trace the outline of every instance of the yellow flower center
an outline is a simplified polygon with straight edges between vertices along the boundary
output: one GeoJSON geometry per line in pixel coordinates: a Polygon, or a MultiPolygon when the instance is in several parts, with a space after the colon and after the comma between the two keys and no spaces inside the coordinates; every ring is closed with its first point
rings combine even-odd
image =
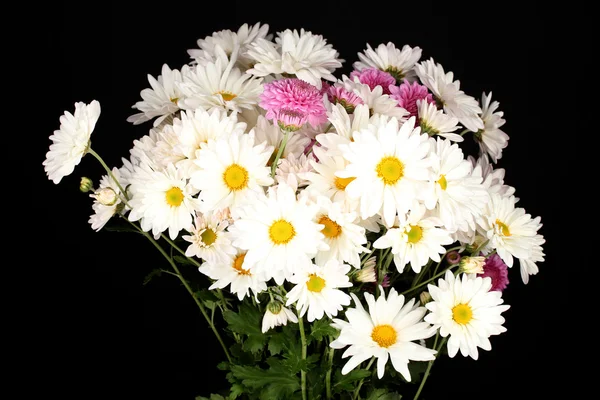
{"type": "Polygon", "coordinates": [[[309,279],[306,283],[308,290],[314,292],[321,292],[322,290],[325,286],[325,280],[315,274],[309,274],[309,279]]]}
{"type": "Polygon", "coordinates": [[[322,216],[317,223],[324,225],[323,229],[321,231],[326,237],[332,239],[337,237],[342,234],[342,229],[340,225],[326,216],[322,216]]]}
{"type": "Polygon", "coordinates": [[[441,175],[441,176],[437,182],[440,186],[442,190],[446,190],[447,188],[447,179],[446,181],[445,175],[441,175]]]}
{"type": "Polygon", "coordinates": [[[378,325],[374,327],[372,331],[371,338],[381,347],[387,348],[391,346],[396,343],[397,339],[397,333],[393,326],[386,324],[378,325]]]}
{"type": "Polygon", "coordinates": [[[181,189],[177,187],[173,187],[167,191],[165,195],[166,201],[170,206],[176,207],[180,206],[183,201],[184,197],[183,193],[181,189]]]}
{"type": "Polygon", "coordinates": [[[467,304],[458,304],[452,308],[453,320],[458,323],[464,325],[468,323],[472,318],[472,311],[471,307],[467,304]]]}
{"type": "Polygon", "coordinates": [[[345,190],[345,189],[349,183],[350,183],[357,178],[353,177],[343,178],[339,177],[335,177],[334,182],[335,187],[339,190],[345,190]]]}
{"type": "Polygon", "coordinates": [[[239,165],[234,163],[227,168],[223,174],[223,179],[226,185],[230,190],[234,191],[241,190],[247,187],[248,181],[248,174],[247,170],[243,167],[239,165]]]}
{"type": "Polygon", "coordinates": [[[220,91],[215,93],[216,94],[220,94],[224,101],[230,101],[237,97],[237,95],[227,91],[220,91]]]}
{"type": "Polygon", "coordinates": [[[269,231],[269,236],[272,242],[277,245],[287,244],[288,242],[292,240],[296,233],[294,228],[292,224],[285,220],[281,219],[276,221],[270,226],[269,231]]]}
{"type": "Polygon", "coordinates": [[[402,178],[403,174],[404,166],[401,161],[397,158],[392,156],[381,158],[381,160],[376,167],[377,176],[382,179],[386,185],[391,185],[395,184],[402,178]]]}
{"type": "Polygon", "coordinates": [[[217,236],[215,232],[212,229],[208,228],[204,230],[204,231],[201,235],[201,239],[204,244],[204,245],[209,246],[213,244],[216,240],[217,236]]]}
{"type": "Polygon", "coordinates": [[[170,101],[176,105],[177,105],[179,98],[177,97],[173,97],[175,98],[170,98],[170,101]]]}
{"type": "Polygon", "coordinates": [[[423,235],[423,231],[421,227],[416,225],[410,225],[410,230],[406,228],[406,233],[408,237],[408,242],[414,244],[420,241],[423,235]]]}
{"type": "Polygon", "coordinates": [[[499,228],[502,233],[503,236],[511,236],[511,234],[508,226],[499,220],[497,218],[496,223],[497,227],[499,228]]]}
{"type": "Polygon", "coordinates": [[[237,271],[239,275],[244,275],[249,276],[251,275],[250,271],[245,269],[242,267],[245,257],[246,253],[242,253],[238,255],[235,257],[232,267],[237,271]]]}

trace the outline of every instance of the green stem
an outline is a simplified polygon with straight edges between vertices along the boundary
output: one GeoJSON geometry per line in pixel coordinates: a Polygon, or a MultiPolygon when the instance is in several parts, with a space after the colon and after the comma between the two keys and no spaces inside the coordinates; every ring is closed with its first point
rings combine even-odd
{"type": "Polygon", "coordinates": [[[449,267],[448,268],[427,280],[422,282],[419,284],[410,288],[400,294],[404,295],[416,289],[433,281],[437,278],[440,277],[445,274],[446,271],[451,268],[458,265],[454,265],[449,267]]]}
{"type": "Polygon", "coordinates": [[[455,250],[459,250],[462,246],[458,246],[448,249],[447,250],[445,254],[440,260],[437,264],[434,270],[434,275],[437,274],[437,271],[439,267],[447,255],[451,252],[455,250]]]}
{"type": "Polygon", "coordinates": [[[218,331],[208,315],[205,308],[194,293],[188,282],[183,277],[174,261],[156,241],[152,236],[130,221],[126,217],[125,219],[146,237],[159,251],[169,263],[179,279],[192,297],[217,338],[222,347],[229,362],[232,363],[232,360],[228,350],[218,331]]]}
{"type": "Polygon", "coordinates": [[[287,143],[289,135],[289,132],[285,131],[284,136],[280,145],[278,151],[274,160],[271,166],[271,177],[273,178],[275,175],[276,170],[278,162],[282,155],[287,143]]]}
{"type": "Polygon", "coordinates": [[[435,340],[434,345],[433,347],[437,349],[435,350],[437,351],[436,355],[434,359],[428,362],[428,365],[423,378],[417,391],[413,399],[413,400],[417,400],[424,386],[434,362],[437,358],[441,349],[445,343],[448,337],[443,338],[443,339],[438,347],[436,348],[436,344],[439,336],[439,332],[437,332],[435,340]]]}
{"type": "MultiPolygon", "coordinates": [[[[357,400],[359,397],[359,393],[364,381],[364,378],[362,378],[359,382],[357,387],[355,390],[353,397],[354,400],[357,400]]],[[[372,357],[368,364],[366,368],[366,370],[369,370],[373,363],[375,359],[375,357],[372,357]]]]}
{"type": "Polygon", "coordinates": [[[114,181],[125,198],[125,204],[129,206],[129,204],[127,204],[128,197],[126,192],[123,188],[110,169],[100,156],[90,147],[87,152],[94,156],[100,163],[106,171],[110,178],[114,181]]]}
{"type": "Polygon", "coordinates": [[[468,129],[464,129],[460,134],[460,136],[463,136],[467,133],[471,131],[468,129]]]}
{"type": "MultiPolygon", "coordinates": [[[[298,316],[299,330],[300,330],[302,349],[302,360],[306,360],[307,354],[307,343],[305,335],[303,319],[299,314],[298,316]]],[[[303,368],[301,371],[301,383],[302,399],[307,400],[306,385],[306,372],[303,368]]]]}
{"type": "Polygon", "coordinates": [[[332,399],[331,386],[331,378],[333,363],[334,353],[335,349],[330,347],[329,346],[328,363],[328,369],[326,375],[326,395],[328,400],[332,399]]]}

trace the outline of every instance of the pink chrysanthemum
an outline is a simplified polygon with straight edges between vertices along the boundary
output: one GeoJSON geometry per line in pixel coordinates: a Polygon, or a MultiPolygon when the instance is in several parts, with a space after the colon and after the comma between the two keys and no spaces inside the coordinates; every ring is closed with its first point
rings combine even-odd
{"type": "Polygon", "coordinates": [[[330,86],[327,92],[328,100],[333,104],[341,104],[350,115],[354,110],[357,105],[364,104],[363,100],[359,96],[354,93],[349,91],[343,87],[339,86],[330,86]]]}
{"type": "Polygon", "coordinates": [[[396,80],[390,73],[380,70],[376,68],[365,68],[361,70],[355,70],[350,73],[350,77],[353,81],[356,76],[362,84],[367,84],[373,91],[377,86],[381,86],[383,90],[383,94],[391,95],[390,86],[396,84],[396,80]]]}
{"type": "Polygon", "coordinates": [[[266,118],[279,122],[277,115],[280,110],[286,110],[285,114],[289,114],[290,110],[300,115],[305,115],[309,124],[316,127],[327,121],[326,111],[321,93],[317,87],[297,78],[286,78],[268,83],[264,85],[264,90],[260,97],[260,106],[267,111],[266,118]]]}
{"type": "Polygon", "coordinates": [[[492,286],[490,291],[503,291],[507,286],[509,282],[508,277],[508,268],[499,255],[495,253],[490,256],[486,258],[486,261],[483,267],[484,271],[480,274],[477,274],[477,276],[486,277],[490,277],[492,281],[492,286]]]}
{"type": "Polygon", "coordinates": [[[435,101],[432,94],[428,91],[427,87],[416,82],[411,83],[406,80],[399,86],[390,86],[391,97],[399,102],[397,105],[409,111],[410,115],[418,118],[418,110],[417,101],[423,99],[430,103],[436,102],[435,101]]]}
{"type": "Polygon", "coordinates": [[[308,119],[307,115],[299,111],[290,109],[280,109],[274,112],[274,119],[282,131],[293,132],[298,130],[306,123],[308,119]]]}

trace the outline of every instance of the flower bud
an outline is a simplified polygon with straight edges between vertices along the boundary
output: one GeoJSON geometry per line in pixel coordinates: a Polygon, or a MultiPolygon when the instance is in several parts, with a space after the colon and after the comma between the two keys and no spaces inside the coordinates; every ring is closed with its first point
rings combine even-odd
{"type": "Polygon", "coordinates": [[[282,304],[280,302],[276,301],[272,301],[268,303],[267,308],[269,312],[276,315],[280,313],[282,308],[282,304]]]}
{"type": "Polygon", "coordinates": [[[80,182],[80,186],[79,188],[81,192],[85,193],[93,190],[93,182],[90,178],[84,177],[82,177],[80,182]]]}
{"type": "Polygon", "coordinates": [[[461,258],[460,254],[456,251],[450,251],[446,256],[446,260],[449,264],[453,265],[458,264],[461,258]]]}
{"type": "Polygon", "coordinates": [[[108,206],[112,206],[117,202],[118,198],[117,194],[113,189],[109,187],[105,187],[98,190],[92,195],[98,202],[104,205],[108,206]]]}
{"type": "Polygon", "coordinates": [[[479,274],[484,272],[485,257],[479,256],[469,256],[461,258],[459,265],[460,265],[460,270],[465,273],[474,273],[479,274]]]}
{"type": "Polygon", "coordinates": [[[358,271],[356,275],[356,280],[360,282],[375,282],[377,281],[377,277],[374,266],[372,265],[367,265],[358,271]]]}
{"type": "Polygon", "coordinates": [[[423,305],[431,301],[432,301],[432,297],[429,292],[425,291],[422,291],[419,296],[421,305],[423,305]]]}

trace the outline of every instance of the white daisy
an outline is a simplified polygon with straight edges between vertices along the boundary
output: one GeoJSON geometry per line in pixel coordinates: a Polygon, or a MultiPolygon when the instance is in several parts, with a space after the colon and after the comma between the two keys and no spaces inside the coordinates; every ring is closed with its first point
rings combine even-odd
{"type": "Polygon", "coordinates": [[[482,93],[482,113],[481,117],[484,124],[484,128],[477,131],[474,135],[479,145],[481,154],[488,154],[495,164],[502,156],[502,150],[507,147],[508,143],[509,137],[504,131],[500,129],[506,122],[503,118],[503,112],[496,111],[500,104],[496,101],[491,102],[492,94],[490,91],[489,95],[482,93]]]}
{"type": "Polygon", "coordinates": [[[303,189],[310,183],[304,177],[306,173],[313,171],[311,163],[314,159],[313,155],[306,156],[304,153],[297,157],[292,153],[290,153],[287,158],[280,159],[276,171],[275,180],[279,183],[286,183],[296,191],[299,189],[303,189]]]}
{"type": "Polygon", "coordinates": [[[399,83],[406,79],[412,82],[415,78],[414,66],[419,61],[422,52],[421,48],[405,45],[400,49],[396,48],[395,43],[389,42],[386,44],[381,43],[375,50],[368,43],[366,49],[358,54],[359,61],[353,62],[353,69],[360,70],[367,68],[375,68],[390,73],[396,80],[399,83]]]}
{"type": "Polygon", "coordinates": [[[247,73],[261,77],[284,74],[293,75],[321,89],[321,79],[335,81],[336,79],[332,72],[341,67],[344,60],[338,58],[338,52],[320,35],[316,35],[303,29],[299,31],[287,29],[283,32],[278,32],[274,42],[259,38],[250,45],[247,56],[255,60],[255,65],[247,73]]]}
{"type": "Polygon", "coordinates": [[[267,289],[266,281],[262,276],[253,273],[244,266],[245,252],[238,251],[231,254],[227,254],[226,257],[206,261],[199,267],[199,271],[215,281],[209,288],[209,290],[220,289],[230,286],[230,292],[236,295],[240,301],[241,301],[252,292],[257,301],[257,295],[267,289]]]}
{"type": "Polygon", "coordinates": [[[132,209],[128,216],[130,221],[140,221],[141,229],[147,232],[151,230],[154,237],[159,237],[162,232],[168,229],[169,236],[173,241],[182,229],[188,228],[192,223],[193,216],[200,206],[199,202],[194,196],[197,192],[187,181],[179,176],[175,166],[171,164],[165,169],[161,171],[152,171],[146,166],[141,165],[136,167],[130,183],[131,200],[128,202],[132,209]]]}
{"type": "Polygon", "coordinates": [[[182,72],[176,69],[170,69],[166,63],[162,67],[161,73],[156,79],[152,75],[148,75],[148,80],[152,88],[143,89],[140,93],[143,100],[136,102],[132,108],[139,110],[140,112],[127,117],[127,121],[137,125],[156,118],[153,123],[155,127],[161,124],[164,119],[176,113],[180,110],[179,101],[184,99],[184,95],[179,88],[179,84],[183,81],[182,72]]]}
{"type": "Polygon", "coordinates": [[[315,138],[320,145],[327,149],[329,156],[341,156],[342,152],[339,148],[339,144],[347,144],[353,140],[353,133],[368,127],[369,121],[369,106],[364,104],[360,104],[356,106],[352,114],[349,114],[345,108],[340,104],[335,104],[327,113],[328,119],[335,129],[335,133],[324,133],[318,134],[315,138]]]}
{"type": "Polygon", "coordinates": [[[186,257],[197,257],[207,261],[216,262],[227,258],[236,253],[236,250],[231,244],[229,233],[225,230],[229,224],[227,217],[227,212],[215,211],[217,212],[208,212],[204,214],[196,213],[193,225],[187,228],[189,235],[182,235],[182,239],[190,243],[185,252],[186,257]]]}
{"type": "MultiPolygon", "coordinates": [[[[164,167],[165,168],[170,164],[176,164],[186,159],[183,153],[178,149],[180,146],[180,139],[172,124],[167,124],[152,129],[155,134],[154,146],[150,150],[152,158],[155,163],[164,167]]],[[[185,177],[189,178],[189,175],[185,177]]]]}
{"type": "Polygon", "coordinates": [[[540,235],[536,235],[532,240],[531,251],[531,255],[527,258],[519,258],[520,269],[520,273],[522,280],[524,284],[528,284],[530,275],[535,275],[540,271],[536,263],[539,262],[543,262],[545,259],[545,255],[543,249],[541,245],[545,243],[545,239],[540,235]]]}
{"type": "Polygon", "coordinates": [[[289,309],[283,306],[280,302],[276,301],[271,301],[268,305],[262,320],[262,332],[265,333],[269,330],[277,326],[287,325],[288,320],[298,324],[298,319],[296,315],[289,309]]]}
{"type": "Polygon", "coordinates": [[[437,135],[456,142],[461,142],[465,140],[461,135],[454,133],[459,127],[457,118],[448,115],[443,112],[443,110],[438,110],[436,104],[427,102],[428,101],[417,100],[419,125],[423,133],[426,133],[431,136],[437,135]]]}
{"type": "Polygon", "coordinates": [[[408,365],[411,361],[427,361],[434,360],[436,351],[417,343],[430,337],[436,332],[429,323],[422,321],[427,310],[412,299],[406,302],[404,296],[397,293],[395,289],[391,288],[386,299],[384,289],[380,287],[380,295],[376,301],[372,294],[365,292],[364,295],[368,305],[368,313],[363,307],[360,301],[355,294],[351,294],[355,304],[355,308],[348,308],[345,313],[348,322],[335,318],[333,320],[333,326],[340,330],[340,335],[329,345],[335,349],[341,349],[348,346],[341,358],[351,357],[342,369],[341,374],[346,375],[364,361],[375,357],[377,361],[377,374],[379,378],[383,378],[387,361],[391,360],[392,365],[407,381],[411,382],[411,376],[408,365]]]}
{"type": "Polygon", "coordinates": [[[452,72],[445,73],[443,68],[440,64],[436,64],[431,57],[429,60],[416,64],[415,69],[416,73],[421,81],[433,94],[437,102],[442,105],[445,112],[449,115],[458,118],[459,122],[471,131],[476,132],[480,129],[484,129],[484,125],[480,115],[482,111],[477,100],[471,96],[466,95],[460,88],[460,81],[454,81],[452,72]]]}
{"type": "Polygon", "coordinates": [[[436,262],[442,261],[440,256],[446,253],[445,246],[454,242],[449,232],[443,228],[441,219],[427,215],[427,210],[423,205],[413,206],[413,208],[406,218],[398,218],[398,225],[389,229],[373,243],[373,247],[377,249],[391,248],[397,270],[402,273],[409,262],[414,273],[419,273],[422,267],[428,263],[430,259],[436,262]]]}
{"type": "Polygon", "coordinates": [[[337,172],[337,176],[344,178],[356,177],[346,187],[345,192],[352,198],[360,198],[360,218],[365,219],[379,213],[387,226],[392,226],[397,213],[403,214],[409,210],[426,180],[428,179],[430,162],[429,158],[430,148],[427,135],[420,134],[420,128],[414,128],[415,117],[412,117],[399,128],[397,119],[393,118],[384,124],[372,125],[354,134],[354,141],[346,145],[341,145],[344,157],[349,162],[345,170],[337,172]]]}
{"type": "MultiPolygon", "coordinates": [[[[278,125],[271,122],[263,115],[259,115],[257,119],[256,124],[253,128],[254,130],[256,143],[266,142],[268,146],[272,146],[274,150],[268,164],[270,166],[274,160],[284,136],[282,131],[278,125]]],[[[280,159],[286,158],[289,154],[293,154],[297,158],[304,153],[305,148],[309,145],[311,140],[307,137],[301,134],[293,133],[295,134],[288,135],[288,139],[280,159]]]]}
{"type": "Polygon", "coordinates": [[[384,115],[390,117],[394,117],[400,121],[398,122],[404,122],[409,115],[409,111],[398,105],[398,101],[389,95],[383,93],[383,88],[379,85],[372,89],[366,84],[360,83],[359,77],[354,77],[354,80],[345,75],[344,75],[341,82],[346,90],[353,92],[360,98],[369,109],[371,115],[376,114],[384,115]]]}
{"type": "Polygon", "coordinates": [[[53,133],[49,138],[53,142],[50,146],[43,164],[46,173],[49,179],[58,185],[62,178],[71,174],[89,149],[90,143],[90,138],[101,111],[99,102],[94,99],[91,103],[87,104],[80,102],[75,103],[75,110],[74,115],[67,111],[60,118],[60,128],[53,133]]]}
{"type": "Polygon", "coordinates": [[[347,274],[350,270],[350,266],[335,260],[331,260],[321,266],[313,264],[304,265],[291,277],[290,282],[296,285],[287,293],[287,298],[286,307],[296,302],[296,307],[299,311],[299,317],[302,318],[306,313],[308,322],[321,319],[325,315],[330,318],[337,315],[344,307],[349,305],[351,300],[350,296],[339,288],[347,288],[353,286],[347,274]]]}
{"type": "MultiPolygon", "coordinates": [[[[487,189],[489,193],[496,193],[503,196],[510,196],[515,194],[515,188],[504,183],[505,169],[503,168],[497,168],[489,162],[488,154],[484,154],[477,158],[477,159],[469,155],[467,158],[473,166],[473,176],[482,176],[482,185],[487,189]]],[[[519,198],[515,198],[517,202],[519,198]]]]}
{"type": "Polygon", "coordinates": [[[260,197],[250,204],[245,205],[236,210],[235,221],[229,229],[233,238],[233,245],[247,251],[245,261],[252,273],[264,273],[267,279],[274,278],[277,284],[281,285],[284,279],[288,279],[303,266],[311,265],[312,259],[318,251],[328,247],[323,240],[324,236],[321,232],[323,226],[314,222],[319,209],[318,205],[308,202],[307,196],[297,199],[294,190],[286,184],[280,184],[269,189],[266,196],[260,197]]]}
{"type": "Polygon", "coordinates": [[[506,328],[502,326],[504,319],[500,314],[511,307],[503,304],[502,291],[490,291],[492,284],[491,278],[487,277],[483,278],[462,274],[457,278],[449,269],[443,279],[439,279],[437,286],[428,283],[428,290],[433,300],[424,305],[430,312],[425,316],[425,320],[438,328],[442,337],[449,337],[447,344],[448,354],[451,358],[455,356],[459,350],[464,357],[471,357],[476,360],[478,359],[478,347],[487,351],[491,350],[490,336],[505,332],[506,328]]]}
{"type": "Polygon", "coordinates": [[[124,198],[119,186],[126,188],[128,181],[121,176],[120,170],[115,167],[111,172],[117,181],[116,181],[107,175],[102,176],[97,190],[89,196],[95,199],[92,205],[93,212],[88,221],[91,225],[92,229],[99,232],[113,216],[118,213],[122,213],[124,215],[129,209],[125,204],[124,198]],[[114,196],[114,201],[103,201],[99,198],[97,193],[103,190],[110,190],[114,196]]]}
{"type": "Polygon", "coordinates": [[[272,153],[272,148],[263,143],[254,146],[254,134],[233,134],[229,137],[210,140],[197,151],[195,163],[200,169],[193,173],[190,180],[193,186],[200,190],[199,198],[202,202],[204,211],[236,207],[244,201],[264,194],[264,187],[272,184],[273,180],[270,176],[270,169],[266,165],[268,160],[272,153]]]}

